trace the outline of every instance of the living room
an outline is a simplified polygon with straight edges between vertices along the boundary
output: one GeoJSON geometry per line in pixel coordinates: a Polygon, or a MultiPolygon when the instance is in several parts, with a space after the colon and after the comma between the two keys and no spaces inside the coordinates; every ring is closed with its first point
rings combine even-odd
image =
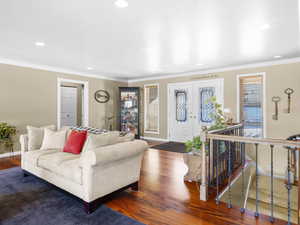
{"type": "Polygon", "coordinates": [[[300,7],[298,0],[259,0],[243,2],[232,0],[225,2],[203,0],[199,1],[157,1],[117,0],[101,2],[39,1],[4,0],[0,4],[0,104],[0,224],[106,224],[169,224],[299,224],[299,195],[300,103],[300,67],[299,30],[300,7]]]}

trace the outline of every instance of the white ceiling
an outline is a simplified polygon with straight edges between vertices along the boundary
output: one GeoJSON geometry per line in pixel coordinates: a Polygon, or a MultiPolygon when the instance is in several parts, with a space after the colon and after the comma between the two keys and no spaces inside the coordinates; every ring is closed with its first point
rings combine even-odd
{"type": "Polygon", "coordinates": [[[299,34],[299,13],[298,0],[158,0],[128,0],[129,8],[117,8],[114,4],[114,0],[92,0],[88,1],[70,0],[0,0],[0,58],[65,69],[79,72],[124,79],[146,78],[161,75],[171,75],[238,65],[274,60],[274,55],[282,55],[283,59],[300,57],[299,34]],[[34,42],[45,42],[45,47],[36,47],[34,42]],[[90,66],[94,70],[86,70],[90,66]]]}

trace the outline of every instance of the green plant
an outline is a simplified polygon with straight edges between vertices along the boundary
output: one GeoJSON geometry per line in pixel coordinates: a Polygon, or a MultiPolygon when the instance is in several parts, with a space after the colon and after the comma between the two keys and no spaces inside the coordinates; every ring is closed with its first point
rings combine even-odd
{"type": "Polygon", "coordinates": [[[227,127],[226,122],[226,121],[223,110],[222,109],[222,105],[218,103],[217,102],[216,98],[215,96],[211,98],[210,97],[209,102],[213,104],[215,111],[214,109],[214,113],[211,113],[210,117],[211,116],[213,120],[214,121],[212,126],[208,129],[209,131],[214,130],[223,129],[227,127]]]}
{"type": "Polygon", "coordinates": [[[193,139],[186,142],[185,143],[186,148],[186,152],[190,152],[194,150],[201,152],[200,151],[202,144],[202,142],[200,138],[200,136],[197,136],[193,138],[193,139]]]}
{"type": "Polygon", "coordinates": [[[13,146],[13,142],[12,138],[16,133],[17,132],[16,127],[9,125],[6,123],[0,123],[0,144],[4,144],[5,147],[11,147],[13,146]]]}

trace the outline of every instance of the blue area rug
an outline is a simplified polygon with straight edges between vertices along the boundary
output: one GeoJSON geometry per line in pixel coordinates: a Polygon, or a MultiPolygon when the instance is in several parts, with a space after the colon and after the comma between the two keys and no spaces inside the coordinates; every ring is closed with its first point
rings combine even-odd
{"type": "Polygon", "coordinates": [[[33,176],[26,177],[24,178],[20,168],[13,168],[6,170],[0,171],[0,224],[3,225],[142,225],[142,224],[103,205],[93,213],[89,215],[86,214],[83,209],[83,205],[78,199],[73,196],[68,194],[63,191],[44,181],[33,176]]]}

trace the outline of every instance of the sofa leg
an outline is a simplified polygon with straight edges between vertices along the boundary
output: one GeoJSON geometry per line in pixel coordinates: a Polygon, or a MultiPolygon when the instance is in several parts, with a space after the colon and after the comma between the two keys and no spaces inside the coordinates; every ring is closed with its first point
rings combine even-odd
{"type": "Polygon", "coordinates": [[[23,172],[23,177],[28,177],[29,175],[24,169],[23,172]]]}
{"type": "Polygon", "coordinates": [[[139,189],[139,182],[138,181],[134,183],[131,185],[132,190],[134,191],[138,191],[139,189]]]}
{"type": "Polygon", "coordinates": [[[94,209],[93,210],[93,206],[92,202],[84,202],[86,201],[83,202],[85,211],[87,214],[91,214],[92,213],[94,209]]]}

